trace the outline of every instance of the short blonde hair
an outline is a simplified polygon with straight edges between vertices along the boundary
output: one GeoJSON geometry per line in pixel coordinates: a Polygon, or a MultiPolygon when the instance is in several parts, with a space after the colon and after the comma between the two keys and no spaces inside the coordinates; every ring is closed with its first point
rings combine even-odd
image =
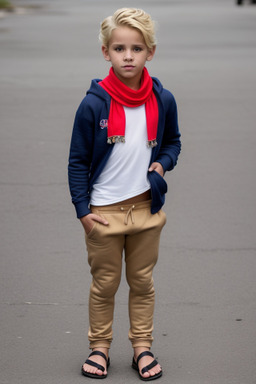
{"type": "Polygon", "coordinates": [[[155,27],[155,23],[152,19],[151,16],[144,11],[140,9],[132,8],[121,8],[116,11],[113,15],[105,18],[101,24],[101,26],[99,38],[103,46],[108,47],[109,41],[110,41],[113,30],[120,26],[125,26],[139,30],[142,34],[144,38],[147,48],[151,49],[156,46],[155,27]]]}

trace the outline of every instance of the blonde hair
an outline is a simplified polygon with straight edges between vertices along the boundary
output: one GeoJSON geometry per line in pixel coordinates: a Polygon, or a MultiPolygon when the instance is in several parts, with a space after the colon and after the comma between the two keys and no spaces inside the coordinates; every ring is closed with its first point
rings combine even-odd
{"type": "Polygon", "coordinates": [[[109,41],[110,41],[113,30],[120,26],[125,26],[139,30],[142,34],[144,38],[147,48],[151,49],[156,46],[155,28],[155,24],[150,15],[144,11],[140,9],[132,8],[120,8],[112,15],[103,20],[100,31],[99,38],[103,46],[108,47],[109,41]]]}

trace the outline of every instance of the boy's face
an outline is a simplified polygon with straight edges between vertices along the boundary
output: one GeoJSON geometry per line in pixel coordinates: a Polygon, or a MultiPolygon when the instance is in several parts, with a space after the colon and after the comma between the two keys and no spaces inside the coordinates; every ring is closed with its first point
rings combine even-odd
{"type": "Polygon", "coordinates": [[[114,29],[108,47],[102,47],[103,54],[106,60],[111,62],[116,75],[124,84],[133,89],[139,89],[142,72],[146,62],[152,60],[155,52],[155,47],[151,50],[149,50],[145,43],[143,36],[140,31],[126,26],[122,26],[114,29]]]}

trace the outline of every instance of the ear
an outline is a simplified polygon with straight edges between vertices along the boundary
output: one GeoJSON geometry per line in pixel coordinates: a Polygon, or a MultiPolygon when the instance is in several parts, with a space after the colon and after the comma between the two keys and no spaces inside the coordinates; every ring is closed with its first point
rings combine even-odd
{"type": "Polygon", "coordinates": [[[152,49],[148,49],[147,61],[151,61],[153,58],[155,54],[156,48],[156,47],[155,45],[152,49]]]}
{"type": "Polygon", "coordinates": [[[102,49],[101,47],[103,55],[106,61],[110,61],[110,56],[109,55],[108,48],[104,46],[102,46],[102,49]]]}

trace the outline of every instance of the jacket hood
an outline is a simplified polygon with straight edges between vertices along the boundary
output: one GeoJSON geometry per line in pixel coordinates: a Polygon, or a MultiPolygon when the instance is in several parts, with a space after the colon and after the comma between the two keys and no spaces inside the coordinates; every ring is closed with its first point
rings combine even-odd
{"type": "Polygon", "coordinates": [[[153,87],[159,94],[162,93],[163,89],[163,86],[159,79],[155,77],[152,77],[153,83],[153,87]]]}
{"type": "Polygon", "coordinates": [[[110,98],[109,94],[98,84],[103,80],[99,79],[93,79],[91,83],[91,85],[89,89],[86,94],[92,94],[102,99],[103,100],[110,100],[110,98]]]}

